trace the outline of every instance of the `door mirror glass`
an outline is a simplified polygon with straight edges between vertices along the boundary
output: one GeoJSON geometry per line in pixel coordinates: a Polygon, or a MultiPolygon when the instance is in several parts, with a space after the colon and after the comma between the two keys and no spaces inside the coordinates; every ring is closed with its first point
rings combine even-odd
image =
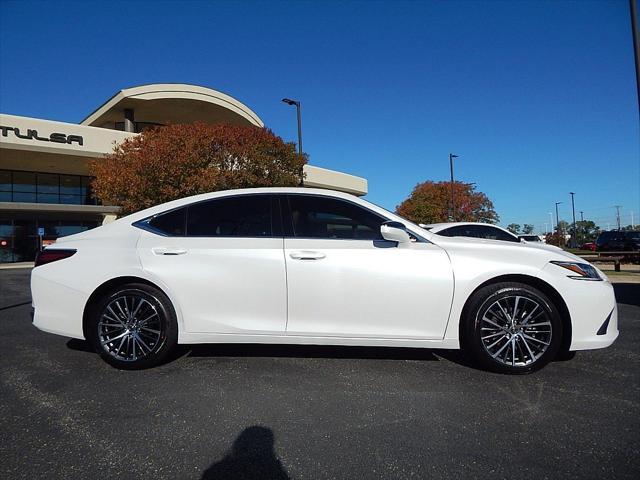
{"type": "Polygon", "coordinates": [[[400,243],[407,243],[411,241],[409,234],[407,233],[405,225],[399,222],[392,221],[386,222],[381,225],[380,230],[382,236],[385,240],[392,241],[400,243]]]}

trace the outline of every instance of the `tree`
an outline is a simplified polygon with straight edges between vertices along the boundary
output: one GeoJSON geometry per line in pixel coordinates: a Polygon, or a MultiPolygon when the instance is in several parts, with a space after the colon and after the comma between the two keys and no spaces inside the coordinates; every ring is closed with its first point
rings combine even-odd
{"type": "Polygon", "coordinates": [[[172,125],[150,129],[115,146],[114,151],[102,159],[96,159],[90,163],[90,172],[95,178],[93,186],[96,197],[106,204],[121,206],[123,215],[165,202],[187,196],[214,191],[250,187],[279,186],[297,186],[302,178],[302,169],[308,158],[306,154],[297,154],[294,143],[287,143],[267,129],[251,126],[195,123],[183,125],[172,125]]]}
{"type": "Polygon", "coordinates": [[[530,224],[524,224],[522,231],[523,234],[528,235],[533,233],[534,229],[534,225],[530,224]]]}
{"type": "Polygon", "coordinates": [[[507,230],[516,235],[520,233],[520,228],[521,228],[519,224],[512,223],[507,226],[507,230]]]}
{"type": "Polygon", "coordinates": [[[600,228],[592,221],[588,220],[578,221],[577,220],[576,225],[577,235],[582,242],[590,242],[595,241],[600,232],[600,228]]]}
{"type": "MultiPolygon", "coordinates": [[[[440,182],[426,181],[415,186],[409,197],[396,207],[396,213],[415,223],[435,223],[448,221],[451,195],[451,182],[440,182]]],[[[490,199],[484,193],[475,191],[475,186],[459,182],[454,182],[455,221],[471,221],[491,223],[497,223],[499,218],[490,199]]]]}

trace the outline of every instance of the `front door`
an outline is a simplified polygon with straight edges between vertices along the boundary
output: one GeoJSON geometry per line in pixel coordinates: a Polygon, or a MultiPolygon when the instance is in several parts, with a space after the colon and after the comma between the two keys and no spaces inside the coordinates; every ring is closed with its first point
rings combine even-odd
{"type": "Polygon", "coordinates": [[[285,227],[289,221],[291,233],[285,240],[285,258],[287,267],[288,299],[288,312],[287,335],[429,339],[443,339],[453,294],[453,273],[447,254],[440,247],[419,239],[406,245],[383,240],[380,235],[380,225],[387,219],[364,207],[350,201],[318,195],[287,195],[289,208],[285,213],[285,227]]]}

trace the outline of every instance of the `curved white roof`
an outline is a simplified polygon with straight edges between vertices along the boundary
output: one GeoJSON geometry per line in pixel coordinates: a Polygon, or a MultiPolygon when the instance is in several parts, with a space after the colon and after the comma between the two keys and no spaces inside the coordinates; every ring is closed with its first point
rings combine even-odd
{"type": "Polygon", "coordinates": [[[196,121],[202,121],[208,123],[215,123],[222,122],[240,124],[247,124],[263,127],[264,123],[251,109],[236,99],[221,92],[205,87],[186,84],[163,83],[138,86],[121,90],[82,121],[82,125],[102,127],[111,125],[115,122],[122,121],[124,114],[124,109],[134,109],[135,122],[164,123],[190,123],[196,121]]]}

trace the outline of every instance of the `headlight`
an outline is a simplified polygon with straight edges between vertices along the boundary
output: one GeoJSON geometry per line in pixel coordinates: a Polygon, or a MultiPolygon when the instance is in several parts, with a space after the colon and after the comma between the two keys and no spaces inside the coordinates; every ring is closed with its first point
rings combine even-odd
{"type": "Polygon", "coordinates": [[[594,280],[599,281],[603,280],[598,273],[598,272],[592,265],[584,263],[573,262],[555,261],[551,261],[550,263],[566,269],[574,273],[574,275],[568,275],[568,277],[573,279],[590,280],[594,280]]]}

